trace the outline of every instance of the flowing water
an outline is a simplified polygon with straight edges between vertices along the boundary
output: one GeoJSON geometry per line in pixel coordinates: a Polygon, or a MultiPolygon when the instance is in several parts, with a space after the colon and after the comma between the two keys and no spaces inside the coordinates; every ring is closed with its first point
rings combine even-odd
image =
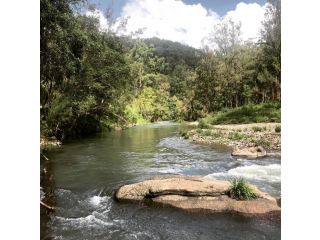
{"type": "Polygon", "coordinates": [[[143,180],[156,175],[172,173],[172,174],[197,175],[220,179],[230,179],[234,177],[243,177],[263,190],[276,197],[280,197],[280,157],[268,157],[257,160],[236,159],[230,156],[230,149],[219,146],[199,145],[178,136],[179,131],[183,126],[168,122],[165,122],[138,127],[134,127],[123,131],[113,131],[96,136],[66,143],[61,149],[49,152],[47,156],[51,160],[41,162],[41,172],[45,167],[47,174],[42,173],[41,184],[41,200],[54,206],[56,210],[51,214],[42,209],[41,214],[41,239],[175,239],[187,240],[195,239],[280,239],[280,220],[254,219],[242,217],[232,214],[204,214],[185,212],[178,209],[146,206],[142,204],[120,203],[114,201],[112,195],[119,186],[143,180]]]}

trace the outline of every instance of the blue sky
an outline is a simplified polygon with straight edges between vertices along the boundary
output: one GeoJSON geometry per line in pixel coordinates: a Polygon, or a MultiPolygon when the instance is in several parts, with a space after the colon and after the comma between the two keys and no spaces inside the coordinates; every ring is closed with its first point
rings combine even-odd
{"type": "MultiPolygon", "coordinates": [[[[241,2],[248,3],[256,3],[262,6],[266,3],[266,0],[200,0],[202,1],[196,0],[182,0],[184,3],[189,4],[194,4],[201,3],[202,6],[208,9],[211,9],[217,13],[221,16],[225,15],[228,11],[235,9],[236,5],[241,2]]],[[[124,4],[130,0],[113,0],[114,4],[113,8],[115,16],[119,16],[123,6],[126,5],[124,4]]],[[[89,2],[93,2],[98,4],[98,8],[102,10],[105,10],[112,2],[112,0],[89,0],[89,2]]]]}

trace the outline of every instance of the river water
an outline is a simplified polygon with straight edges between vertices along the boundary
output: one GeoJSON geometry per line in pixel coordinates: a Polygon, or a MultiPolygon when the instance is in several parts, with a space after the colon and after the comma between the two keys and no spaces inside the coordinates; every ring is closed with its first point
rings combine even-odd
{"type": "Polygon", "coordinates": [[[196,144],[191,141],[179,137],[178,133],[184,126],[168,122],[164,122],[127,129],[122,131],[114,131],[66,143],[61,149],[48,152],[47,156],[51,161],[41,161],[41,200],[52,205],[57,209],[51,214],[41,208],[41,239],[72,239],[76,240],[87,239],[175,239],[187,240],[195,239],[280,239],[280,221],[271,219],[253,219],[242,217],[232,214],[203,214],[185,212],[177,209],[146,206],[142,204],[118,203],[113,200],[112,195],[119,186],[143,180],[155,175],[172,173],[176,174],[205,176],[209,178],[228,179],[235,177],[243,177],[263,190],[278,198],[281,194],[280,167],[280,157],[268,157],[257,160],[238,159],[231,157],[230,150],[221,146],[212,146],[196,144]],[[43,173],[45,167],[47,174],[43,173]]]}

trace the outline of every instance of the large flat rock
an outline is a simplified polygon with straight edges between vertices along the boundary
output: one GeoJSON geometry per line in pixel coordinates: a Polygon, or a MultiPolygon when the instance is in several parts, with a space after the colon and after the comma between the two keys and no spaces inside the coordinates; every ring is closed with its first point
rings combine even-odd
{"type": "Polygon", "coordinates": [[[230,198],[227,193],[230,186],[229,181],[214,180],[201,177],[179,176],[170,176],[157,176],[152,179],[137,183],[123,186],[118,189],[115,195],[115,198],[120,201],[146,201],[158,204],[166,205],[187,210],[213,212],[233,212],[248,215],[265,214],[280,211],[280,208],[277,204],[276,199],[266,193],[260,191],[257,187],[250,185],[254,192],[257,194],[258,198],[254,200],[250,200],[242,201],[230,198]]]}

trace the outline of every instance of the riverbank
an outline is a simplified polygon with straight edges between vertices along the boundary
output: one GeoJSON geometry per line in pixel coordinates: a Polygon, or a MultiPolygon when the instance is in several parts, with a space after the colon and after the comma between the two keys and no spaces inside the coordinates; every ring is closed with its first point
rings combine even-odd
{"type": "Polygon", "coordinates": [[[195,129],[182,133],[183,136],[190,139],[195,142],[199,143],[212,144],[220,144],[225,145],[231,147],[246,147],[261,146],[270,151],[281,151],[281,123],[252,123],[250,124],[240,124],[218,125],[207,125],[205,129],[203,128],[199,128],[195,129]]]}
{"type": "Polygon", "coordinates": [[[40,149],[42,150],[46,150],[54,148],[57,148],[61,146],[62,144],[62,142],[58,140],[54,137],[40,137],[40,149]]]}

